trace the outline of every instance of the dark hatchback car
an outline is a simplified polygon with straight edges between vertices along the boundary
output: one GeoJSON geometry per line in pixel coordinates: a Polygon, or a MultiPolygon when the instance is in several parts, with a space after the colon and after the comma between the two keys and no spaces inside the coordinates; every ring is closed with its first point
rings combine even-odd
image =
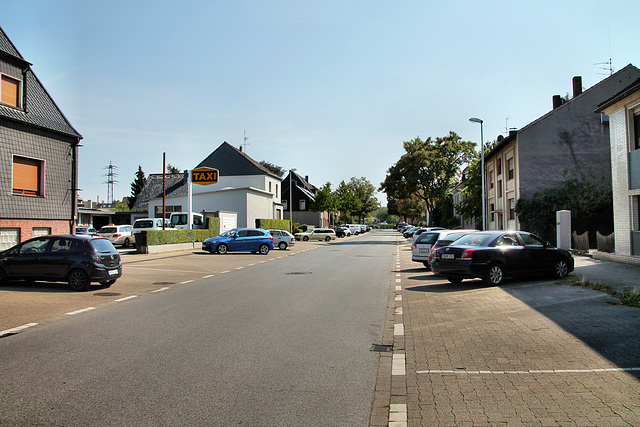
{"type": "Polygon", "coordinates": [[[63,235],[50,235],[41,237],[30,239],[0,253],[0,284],[4,284],[10,280],[57,281],[67,281],[74,291],[84,291],[88,289],[92,282],[98,282],[105,287],[111,286],[122,274],[122,266],[119,254],[109,240],[98,237],[63,235]]]}
{"type": "Polygon", "coordinates": [[[458,283],[467,278],[482,278],[488,285],[500,285],[505,277],[520,275],[552,274],[557,278],[563,278],[574,269],[574,261],[569,251],[556,248],[531,233],[519,231],[494,231],[472,233],[460,238],[448,246],[437,249],[430,266],[435,274],[444,275],[451,283],[458,283]]]}

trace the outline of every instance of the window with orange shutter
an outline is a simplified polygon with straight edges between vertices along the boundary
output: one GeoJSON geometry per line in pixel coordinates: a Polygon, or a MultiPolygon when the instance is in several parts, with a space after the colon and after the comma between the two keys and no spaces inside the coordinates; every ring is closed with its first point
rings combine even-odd
{"type": "Polygon", "coordinates": [[[43,162],[39,160],[14,156],[13,161],[13,195],[20,195],[39,196],[43,195],[41,182],[43,166],[43,162]]]}
{"type": "Polygon", "coordinates": [[[20,81],[12,78],[2,74],[1,80],[0,93],[0,102],[9,105],[20,108],[20,81]]]}

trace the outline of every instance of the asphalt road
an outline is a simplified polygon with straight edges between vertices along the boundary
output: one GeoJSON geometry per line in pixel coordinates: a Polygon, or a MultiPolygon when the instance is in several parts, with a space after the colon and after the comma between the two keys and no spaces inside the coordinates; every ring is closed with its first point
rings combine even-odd
{"type": "Polygon", "coordinates": [[[96,302],[101,290],[76,296],[59,289],[53,295],[70,296],[78,314],[42,315],[46,322],[0,339],[0,425],[26,424],[41,425],[310,425],[355,426],[368,424],[379,356],[370,350],[372,343],[381,341],[396,238],[393,232],[376,232],[327,244],[297,243],[295,256],[284,256],[273,250],[270,256],[229,254],[224,256],[197,254],[127,263],[125,270],[132,278],[108,290],[122,294],[84,309],[87,303],[96,302]]]}

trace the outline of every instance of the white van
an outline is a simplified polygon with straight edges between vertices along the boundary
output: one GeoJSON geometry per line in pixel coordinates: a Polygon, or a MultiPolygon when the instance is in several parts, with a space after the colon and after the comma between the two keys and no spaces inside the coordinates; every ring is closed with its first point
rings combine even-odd
{"type": "Polygon", "coordinates": [[[352,235],[358,235],[363,233],[362,229],[360,224],[346,224],[343,226],[348,227],[352,235]]]}
{"type": "Polygon", "coordinates": [[[135,221],[133,225],[132,232],[132,236],[142,231],[153,230],[163,230],[163,220],[165,225],[165,229],[175,230],[175,228],[172,224],[168,219],[156,218],[143,218],[135,221]]]}
{"type": "Polygon", "coordinates": [[[192,225],[190,228],[188,225],[188,212],[174,212],[170,214],[170,221],[176,229],[204,229],[204,219],[203,215],[198,213],[192,212],[192,225]]]}

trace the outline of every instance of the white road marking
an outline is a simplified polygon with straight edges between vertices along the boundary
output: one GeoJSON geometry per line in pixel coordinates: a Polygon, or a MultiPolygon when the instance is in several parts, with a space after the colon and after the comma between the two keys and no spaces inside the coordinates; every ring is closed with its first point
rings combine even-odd
{"type": "Polygon", "coordinates": [[[212,273],[211,275],[207,275],[202,277],[204,279],[214,277],[214,276],[212,273]]]}
{"type": "Polygon", "coordinates": [[[115,300],[115,302],[120,302],[125,301],[136,298],[139,296],[137,295],[131,295],[131,296],[120,298],[115,300]]]}
{"type": "Polygon", "coordinates": [[[38,325],[40,323],[29,323],[24,325],[23,325],[9,329],[2,331],[0,331],[0,337],[7,335],[16,333],[28,328],[38,325]]]}
{"type": "Polygon", "coordinates": [[[395,291],[401,291],[402,289],[402,287],[400,286],[395,286],[395,291]]]}
{"type": "Polygon", "coordinates": [[[170,289],[170,287],[165,287],[155,290],[151,291],[152,293],[156,293],[164,291],[170,289]]]}
{"type": "Polygon", "coordinates": [[[181,284],[185,284],[193,282],[195,280],[189,280],[185,281],[179,283],[181,284]]]}
{"type": "Polygon", "coordinates": [[[397,376],[406,375],[405,363],[406,359],[406,355],[402,353],[394,353],[392,360],[392,374],[397,376]]]}
{"type": "Polygon", "coordinates": [[[407,408],[407,404],[390,404],[389,418],[389,422],[388,427],[406,427],[408,421],[407,408]]]}
{"type": "Polygon", "coordinates": [[[235,270],[240,270],[244,268],[244,266],[240,266],[242,267],[236,267],[235,270]]]}
{"type": "Polygon", "coordinates": [[[394,336],[404,336],[404,325],[402,324],[394,324],[394,336]]]}
{"type": "Polygon", "coordinates": [[[171,269],[167,269],[151,268],[135,266],[126,265],[127,270],[128,269],[138,269],[143,270],[162,271],[174,272],[195,273],[202,273],[202,271],[181,270],[171,269]]]}
{"type": "Polygon", "coordinates": [[[456,370],[428,370],[416,371],[417,374],[465,374],[474,375],[489,374],[493,375],[506,374],[547,374],[570,373],[592,373],[617,372],[640,371],[640,367],[635,367],[631,368],[607,368],[585,369],[564,369],[542,370],[511,371],[478,371],[456,370]]]}
{"type": "Polygon", "coordinates": [[[230,272],[230,270],[225,270],[227,271],[223,271],[219,274],[222,274],[230,272]]]}
{"type": "Polygon", "coordinates": [[[402,301],[402,296],[403,295],[399,294],[395,296],[395,301],[402,301]]]}
{"type": "Polygon", "coordinates": [[[93,310],[97,307],[88,307],[83,309],[82,309],[66,313],[64,314],[69,315],[74,315],[89,311],[93,310]]]}

